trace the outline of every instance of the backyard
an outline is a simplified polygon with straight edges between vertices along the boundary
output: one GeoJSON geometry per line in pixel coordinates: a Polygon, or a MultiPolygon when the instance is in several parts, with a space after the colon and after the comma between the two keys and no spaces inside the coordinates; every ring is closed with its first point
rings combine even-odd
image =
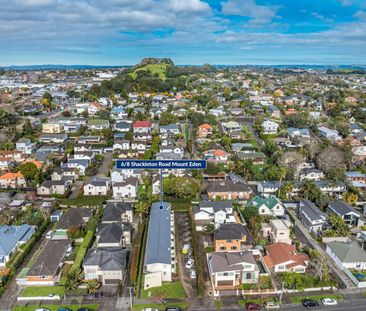
{"type": "Polygon", "coordinates": [[[366,280],[366,272],[364,269],[363,271],[359,270],[352,270],[351,272],[356,279],[361,282],[365,282],[366,280]]]}
{"type": "Polygon", "coordinates": [[[40,296],[57,295],[63,296],[66,289],[62,286],[29,286],[24,289],[21,294],[21,297],[36,297],[40,296]]]}
{"type": "Polygon", "coordinates": [[[160,298],[185,298],[186,296],[184,289],[181,282],[179,280],[178,282],[166,283],[162,283],[164,284],[160,287],[153,288],[145,290],[143,288],[141,291],[141,298],[159,297],[160,298]]]}

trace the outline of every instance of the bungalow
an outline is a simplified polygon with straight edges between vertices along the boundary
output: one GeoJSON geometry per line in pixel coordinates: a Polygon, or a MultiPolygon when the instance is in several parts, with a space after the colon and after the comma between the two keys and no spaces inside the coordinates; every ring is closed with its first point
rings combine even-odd
{"type": "Polygon", "coordinates": [[[213,130],[212,126],[206,123],[204,124],[203,124],[198,127],[198,131],[197,134],[199,138],[205,138],[213,134],[213,130]]]}
{"type": "Polygon", "coordinates": [[[87,128],[91,130],[95,130],[98,131],[102,130],[107,129],[110,127],[110,124],[108,120],[100,119],[89,119],[87,124],[87,128]]]}
{"type": "Polygon", "coordinates": [[[221,224],[219,228],[215,230],[214,234],[215,252],[234,252],[247,250],[252,247],[252,238],[246,226],[242,224],[234,223],[229,223],[225,224],[221,224]]]}
{"type": "Polygon", "coordinates": [[[322,230],[322,227],[326,220],[326,214],[319,209],[315,204],[310,201],[306,199],[300,201],[300,213],[299,218],[302,224],[311,232],[315,232],[315,233],[322,230]]]}
{"type": "Polygon", "coordinates": [[[98,112],[104,109],[101,105],[95,102],[90,102],[92,103],[88,103],[87,108],[88,114],[92,116],[96,115],[98,112]]]}
{"type": "Polygon", "coordinates": [[[162,133],[171,133],[175,135],[179,134],[181,132],[180,129],[180,125],[178,124],[168,124],[170,125],[160,126],[159,132],[162,133]]]}
{"type": "Polygon", "coordinates": [[[124,132],[125,133],[130,131],[131,125],[131,124],[125,121],[117,121],[114,125],[113,127],[114,131],[124,132]]]}
{"type": "Polygon", "coordinates": [[[217,291],[221,289],[228,290],[241,289],[243,284],[254,284],[258,282],[259,273],[259,269],[255,259],[250,251],[244,252],[232,252],[228,253],[218,252],[209,253],[207,256],[207,262],[211,280],[214,291],[217,291]]]}
{"type": "Polygon", "coordinates": [[[327,139],[331,141],[335,141],[343,139],[342,138],[339,134],[337,130],[330,129],[326,127],[322,126],[320,126],[319,128],[318,126],[319,134],[322,136],[327,139]]]}
{"type": "Polygon", "coordinates": [[[248,208],[249,207],[256,207],[258,210],[259,215],[260,215],[283,216],[285,211],[284,207],[282,203],[278,198],[274,196],[270,196],[267,198],[262,197],[258,195],[255,197],[247,203],[248,208]]]}
{"type": "Polygon", "coordinates": [[[342,218],[346,224],[350,226],[351,227],[360,227],[364,225],[364,222],[361,218],[361,214],[355,211],[353,208],[343,201],[339,200],[335,201],[333,201],[328,204],[328,208],[327,210],[330,214],[334,214],[342,218]]]}
{"type": "Polygon", "coordinates": [[[68,139],[68,135],[66,134],[58,133],[60,134],[42,134],[39,138],[40,142],[45,143],[64,143],[68,139]]]}
{"type": "Polygon", "coordinates": [[[310,133],[309,129],[305,128],[297,128],[289,127],[287,130],[288,134],[290,138],[302,137],[303,138],[310,138],[310,133]]]}
{"type": "Polygon", "coordinates": [[[127,247],[131,245],[132,227],[131,223],[101,223],[98,227],[95,234],[96,238],[96,243],[98,248],[124,247],[127,247]]]}
{"type": "Polygon", "coordinates": [[[113,196],[115,199],[124,198],[136,198],[137,194],[138,183],[138,179],[135,177],[130,177],[125,179],[125,180],[121,182],[117,182],[113,183],[112,190],[113,188],[113,196]]]}
{"type": "MultiPolygon", "coordinates": [[[[78,137],[78,143],[81,144],[97,144],[101,142],[101,137],[99,136],[82,136],[78,137]]],[[[88,147],[83,146],[86,148],[88,147]]]]}
{"type": "Polygon", "coordinates": [[[63,260],[66,254],[67,249],[70,245],[70,241],[66,239],[62,240],[48,240],[44,247],[42,249],[36,260],[26,274],[26,285],[54,285],[60,281],[61,269],[63,265],[63,260]]]}
{"type": "Polygon", "coordinates": [[[229,155],[226,151],[219,149],[215,149],[213,150],[208,150],[204,152],[204,159],[208,161],[220,163],[218,162],[227,162],[228,160],[229,155]]]}
{"type": "Polygon", "coordinates": [[[228,121],[230,122],[225,122],[221,123],[221,126],[224,132],[228,134],[235,131],[241,131],[242,129],[242,128],[238,122],[234,121],[228,121]]]}
{"type": "Polygon", "coordinates": [[[0,267],[3,268],[7,265],[6,264],[10,259],[16,252],[19,247],[24,244],[33,236],[35,232],[35,228],[28,225],[28,224],[24,224],[19,226],[11,225],[12,226],[4,225],[0,225],[0,267]]]}
{"type": "Polygon", "coordinates": [[[83,269],[86,280],[92,280],[96,279],[104,285],[116,285],[121,284],[124,280],[126,275],[127,269],[127,261],[128,251],[123,249],[117,248],[109,248],[107,249],[102,249],[90,250],[85,257],[83,261],[83,269]]]}
{"type": "Polygon", "coordinates": [[[63,130],[63,125],[57,122],[49,122],[47,123],[43,123],[42,126],[42,133],[51,134],[58,133],[62,133],[64,129],[63,130]]]}
{"type": "Polygon", "coordinates": [[[26,181],[21,172],[19,172],[13,173],[9,172],[0,176],[0,188],[11,188],[15,189],[17,188],[26,187],[26,181]]]}
{"type": "Polygon", "coordinates": [[[322,170],[317,169],[313,168],[304,168],[306,169],[302,169],[299,173],[299,178],[301,181],[306,180],[312,180],[314,181],[319,180],[325,177],[325,176],[322,170]]]}
{"type": "Polygon", "coordinates": [[[275,122],[269,120],[265,120],[262,124],[261,126],[264,134],[270,134],[268,135],[275,134],[276,134],[278,130],[279,125],[275,122]]]}
{"type": "Polygon", "coordinates": [[[111,117],[118,120],[119,119],[126,119],[128,115],[128,114],[122,106],[116,106],[118,107],[113,107],[111,113],[111,117]]]}
{"type": "Polygon", "coordinates": [[[345,269],[349,269],[366,270],[366,251],[362,248],[360,246],[357,241],[345,242],[333,241],[326,244],[326,252],[332,259],[339,268],[343,270],[345,269]]]}
{"type": "Polygon", "coordinates": [[[233,205],[231,201],[201,201],[198,206],[193,208],[193,213],[196,225],[196,230],[200,231],[204,230],[205,226],[210,224],[214,224],[217,229],[221,224],[228,223],[237,223],[233,213],[233,205]]]}
{"type": "Polygon", "coordinates": [[[128,203],[119,201],[107,201],[106,205],[105,206],[102,218],[102,223],[108,223],[133,222],[133,207],[132,203],[128,203]]]}
{"type": "Polygon", "coordinates": [[[210,200],[214,200],[218,198],[225,200],[248,199],[252,191],[250,187],[245,183],[237,181],[225,180],[223,181],[211,181],[207,182],[207,193],[210,200]]]}
{"type": "Polygon", "coordinates": [[[133,132],[136,133],[149,133],[151,132],[153,128],[153,124],[149,121],[137,121],[132,124],[133,129],[133,132]]]}
{"type": "Polygon", "coordinates": [[[83,188],[84,195],[89,196],[96,196],[107,195],[111,185],[111,182],[109,177],[103,177],[93,176],[86,182],[83,188]]]}
{"type": "Polygon", "coordinates": [[[266,254],[263,258],[265,263],[268,268],[273,270],[275,273],[280,272],[288,272],[305,273],[307,267],[309,263],[309,258],[307,254],[300,253],[296,250],[296,246],[285,243],[279,242],[265,246],[266,254]]]}

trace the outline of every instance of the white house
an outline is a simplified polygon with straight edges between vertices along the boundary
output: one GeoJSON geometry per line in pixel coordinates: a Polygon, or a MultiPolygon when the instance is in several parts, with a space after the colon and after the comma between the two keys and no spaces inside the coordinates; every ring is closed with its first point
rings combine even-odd
{"type": "Polygon", "coordinates": [[[130,177],[122,181],[113,183],[112,189],[113,191],[113,196],[115,199],[122,198],[136,198],[137,194],[138,183],[138,179],[135,177],[130,177]]]}
{"type": "Polygon", "coordinates": [[[103,195],[106,196],[110,188],[111,183],[110,178],[106,177],[102,177],[92,176],[84,186],[83,188],[84,192],[84,195],[91,196],[103,195]]]}
{"type": "Polygon", "coordinates": [[[263,133],[266,134],[276,134],[278,130],[279,125],[276,122],[268,120],[266,120],[262,123],[263,133]]]}
{"type": "Polygon", "coordinates": [[[338,267],[343,270],[345,269],[349,269],[366,270],[366,251],[360,247],[357,241],[347,242],[343,242],[333,241],[326,244],[326,252],[333,260],[338,267]]]}

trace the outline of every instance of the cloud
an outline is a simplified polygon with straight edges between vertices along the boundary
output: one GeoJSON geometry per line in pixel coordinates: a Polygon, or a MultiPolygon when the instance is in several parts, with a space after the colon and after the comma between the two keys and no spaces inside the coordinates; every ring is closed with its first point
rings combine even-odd
{"type": "Polygon", "coordinates": [[[340,0],[341,4],[344,6],[351,6],[353,4],[352,1],[353,0],[340,0]]]}
{"type": "Polygon", "coordinates": [[[196,13],[201,12],[205,13],[206,12],[210,12],[211,10],[210,6],[205,2],[198,0],[183,0],[185,1],[179,0],[169,0],[168,3],[168,7],[174,11],[175,12],[183,13],[186,12],[194,12],[196,13]]]}
{"type": "Polygon", "coordinates": [[[359,20],[366,21],[366,12],[364,11],[360,11],[356,12],[353,16],[359,19],[359,20]]]}
{"type": "Polygon", "coordinates": [[[254,0],[248,0],[244,1],[240,0],[229,0],[221,3],[222,7],[222,13],[226,15],[234,15],[247,17],[251,20],[249,22],[252,24],[265,24],[270,23],[277,13],[280,7],[276,6],[257,5],[254,0]]]}
{"type": "Polygon", "coordinates": [[[333,22],[333,19],[324,17],[324,16],[316,12],[313,12],[311,15],[317,19],[318,19],[326,23],[330,23],[333,22]]]}

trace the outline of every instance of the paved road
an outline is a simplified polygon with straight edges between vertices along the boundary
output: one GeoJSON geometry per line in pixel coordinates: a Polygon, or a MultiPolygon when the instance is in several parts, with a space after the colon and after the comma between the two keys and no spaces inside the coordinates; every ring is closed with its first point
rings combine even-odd
{"type": "Polygon", "coordinates": [[[103,162],[100,166],[98,170],[98,172],[97,176],[102,177],[106,177],[109,170],[109,167],[113,157],[113,154],[111,153],[107,153],[103,154],[104,158],[103,157],[103,162]]]}

